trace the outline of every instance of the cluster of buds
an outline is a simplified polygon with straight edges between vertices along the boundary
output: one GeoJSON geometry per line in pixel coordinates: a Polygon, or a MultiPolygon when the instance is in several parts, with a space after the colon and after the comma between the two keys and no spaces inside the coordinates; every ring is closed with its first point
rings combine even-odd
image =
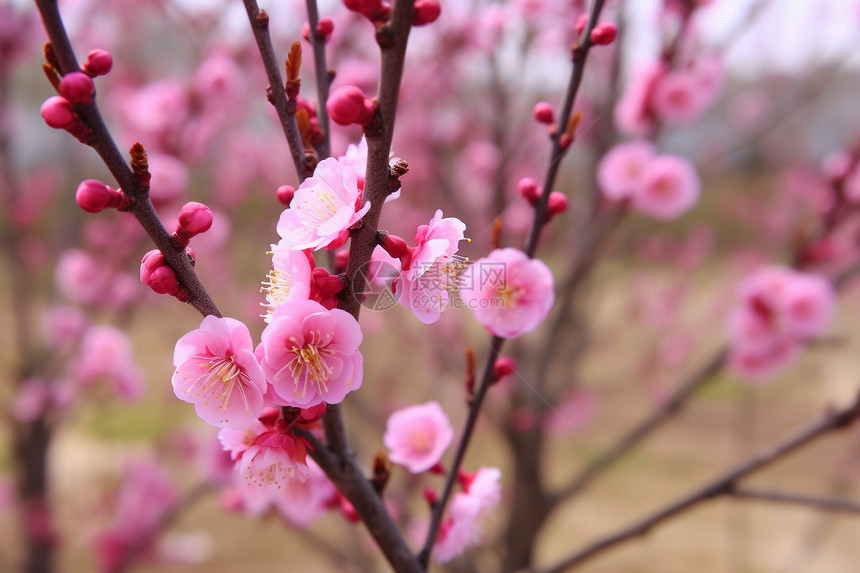
{"type": "MultiPolygon", "coordinates": [[[[391,12],[391,7],[390,3],[380,0],[344,0],[344,4],[349,10],[360,13],[373,23],[377,25],[385,23],[389,19],[391,12]]],[[[414,9],[413,26],[422,26],[427,25],[437,20],[441,12],[441,5],[439,0],[416,0],[414,4],[414,9]]]]}
{"type": "Polygon", "coordinates": [[[309,130],[307,134],[307,143],[313,146],[317,145],[325,138],[321,130],[320,131],[317,109],[314,103],[299,96],[296,96],[297,112],[304,110],[307,114],[309,130]]]}
{"type": "MultiPolygon", "coordinates": [[[[142,260],[140,268],[140,280],[158,294],[168,294],[183,302],[188,302],[190,295],[187,290],[179,284],[175,271],[168,265],[162,252],[156,249],[145,254],[142,260]]],[[[179,247],[186,247],[186,254],[194,261],[195,257],[194,251],[187,246],[191,238],[208,230],[213,222],[213,215],[211,209],[205,205],[195,202],[189,202],[180,209],[176,231],[172,235],[173,240],[179,247]]]]}
{"type": "Polygon", "coordinates": [[[71,72],[62,77],[55,85],[59,95],[48,98],[43,104],[40,111],[45,122],[52,128],[66,130],[82,142],[86,142],[91,134],[91,129],[85,125],[74,109],[74,105],[92,105],[95,94],[95,86],[92,78],[107,74],[111,68],[113,63],[111,54],[104,50],[97,49],[90,52],[87,60],[82,67],[82,71],[71,72]]]}
{"type": "Polygon", "coordinates": [[[345,126],[355,124],[365,127],[370,123],[377,109],[377,105],[375,101],[368,98],[360,88],[350,85],[337,88],[332,92],[326,103],[326,108],[331,118],[335,123],[345,126]]]}
{"type": "MultiPolygon", "coordinates": [[[[566,212],[568,208],[568,198],[564,193],[556,191],[551,191],[547,200],[546,224],[558,214],[566,212]]],[[[518,183],[518,193],[533,206],[537,205],[543,192],[540,186],[531,178],[527,177],[523,177],[518,183]]]]}

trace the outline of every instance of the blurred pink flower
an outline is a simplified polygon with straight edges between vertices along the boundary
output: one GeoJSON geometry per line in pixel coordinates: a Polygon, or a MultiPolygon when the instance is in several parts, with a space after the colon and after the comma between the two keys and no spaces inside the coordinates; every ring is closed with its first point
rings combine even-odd
{"type": "Polygon", "coordinates": [[[301,528],[307,528],[327,511],[338,497],[338,493],[335,487],[322,470],[312,459],[307,459],[308,475],[304,481],[292,480],[274,493],[272,501],[280,513],[291,525],[301,528]]]}
{"type": "Polygon", "coordinates": [[[243,430],[252,426],[262,412],[263,406],[263,394],[266,388],[265,378],[253,353],[253,344],[247,327],[239,321],[231,318],[219,318],[211,315],[204,318],[199,328],[183,336],[176,344],[174,355],[175,372],[172,378],[173,389],[179,399],[194,404],[197,415],[210,425],[243,430]]]}
{"type": "Polygon", "coordinates": [[[268,325],[264,330],[258,352],[261,356],[261,366],[268,379],[267,399],[276,404],[307,408],[322,403],[340,403],[348,392],[358,389],[361,385],[363,373],[363,359],[358,347],[362,339],[362,333],[355,319],[347,312],[337,309],[328,310],[315,301],[290,301],[284,303],[274,312],[268,325]]]}
{"type": "Polygon", "coordinates": [[[546,317],[554,302],[553,279],[550,269],[540,259],[529,259],[523,252],[513,248],[493,250],[488,257],[480,259],[468,267],[463,276],[460,292],[464,300],[474,313],[478,321],[493,334],[505,338],[513,338],[535,329],[546,317]]]}
{"type": "Polygon", "coordinates": [[[729,318],[729,337],[731,341],[730,367],[741,376],[752,378],[763,378],[788,362],[798,354],[803,341],[821,334],[829,325],[835,311],[836,294],[830,282],[820,276],[804,273],[784,267],[772,266],[760,270],[743,280],[738,287],[739,302],[729,318]]]}
{"type": "Polygon", "coordinates": [[[266,488],[275,490],[294,480],[305,481],[309,475],[309,471],[306,460],[307,447],[304,440],[282,432],[277,429],[265,432],[256,437],[251,445],[241,455],[239,463],[239,475],[249,482],[249,486],[256,488],[266,488]]]}
{"type": "Polygon", "coordinates": [[[446,563],[469,548],[480,544],[483,537],[483,522],[487,516],[498,504],[501,499],[501,493],[498,482],[501,472],[496,468],[482,468],[471,478],[471,482],[466,491],[455,494],[451,502],[449,518],[442,523],[432,551],[433,558],[440,563],[446,563]]]}
{"type": "Polygon", "coordinates": [[[697,203],[701,190],[698,175],[692,164],[684,158],[671,155],[661,155],[650,161],[646,167],[642,176],[642,185],[633,196],[632,206],[636,210],[660,220],[671,220],[683,215],[697,203]]]}
{"type": "Polygon", "coordinates": [[[106,378],[120,397],[127,399],[137,399],[144,393],[143,378],[134,360],[132,345],[127,335],[120,329],[107,325],[96,325],[87,329],[83,335],[78,356],[72,361],[72,371],[79,382],[83,385],[89,384],[100,378],[106,378]]]}
{"type": "Polygon", "coordinates": [[[698,81],[692,74],[686,71],[677,71],[664,75],[654,86],[650,101],[651,107],[658,118],[666,122],[675,124],[689,122],[699,117],[707,105],[707,95],[698,81]]]}
{"type": "Polygon", "coordinates": [[[383,440],[386,447],[390,450],[389,457],[392,462],[403,466],[413,473],[422,473],[438,463],[453,438],[453,429],[444,411],[436,400],[424,404],[407,407],[393,412],[388,419],[383,440]]]}
{"type": "Polygon", "coordinates": [[[278,233],[284,239],[283,244],[289,248],[299,250],[310,248],[317,250],[321,248],[332,248],[342,245],[348,237],[348,229],[360,220],[370,208],[369,202],[359,209],[361,196],[353,169],[341,166],[335,158],[328,158],[319,163],[312,177],[306,179],[296,191],[289,208],[283,211],[277,226],[278,233]]]}
{"type": "Polygon", "coordinates": [[[647,166],[656,155],[656,148],[651,142],[644,140],[633,140],[617,144],[604,155],[598,163],[596,176],[599,187],[607,198],[614,201],[620,201],[632,197],[642,186],[643,176],[647,166]]]}

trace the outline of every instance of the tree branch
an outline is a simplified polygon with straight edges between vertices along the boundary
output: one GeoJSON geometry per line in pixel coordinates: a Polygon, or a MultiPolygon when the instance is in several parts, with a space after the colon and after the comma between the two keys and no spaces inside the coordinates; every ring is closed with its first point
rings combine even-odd
{"type": "Polygon", "coordinates": [[[738,481],[789,454],[803,446],[829,432],[846,428],[852,424],[860,415],[860,394],[852,404],[842,409],[826,413],[820,420],[807,425],[759,452],[737,466],[698,489],[631,525],[598,540],[547,568],[536,570],[540,573],[560,573],[582,563],[612,547],[635,537],[646,534],[652,528],[702,502],[721,495],[732,494],[738,481]]]}
{"type": "Polygon", "coordinates": [[[306,163],[304,157],[304,148],[295,116],[295,103],[290,107],[280,72],[280,65],[277,61],[268,28],[269,20],[268,16],[265,12],[260,10],[256,0],[243,0],[248,15],[251,28],[260,53],[269,83],[269,93],[270,101],[275,108],[288,144],[299,181],[313,174],[306,171],[306,163]]]}
{"type": "Polygon", "coordinates": [[[755,489],[735,488],[725,493],[737,498],[767,501],[785,504],[798,505],[829,511],[843,512],[860,515],[860,503],[848,498],[836,496],[814,496],[803,494],[755,489]]]}
{"type": "Polygon", "coordinates": [[[315,32],[319,21],[319,14],[316,0],[306,0],[309,22],[309,37],[313,47],[315,71],[317,83],[318,100],[317,117],[320,129],[323,134],[323,141],[316,147],[321,160],[331,155],[330,142],[330,123],[326,105],[329,95],[329,90],[331,81],[326,61],[325,44],[325,38],[320,36],[315,32]]]}
{"type": "MultiPolygon", "coordinates": [[[[93,133],[86,143],[97,152],[123,192],[136,199],[128,211],[133,214],[164,256],[168,264],[174,271],[180,284],[189,292],[190,298],[187,302],[205,316],[210,315],[221,316],[220,311],[199,279],[186,252],[185,247],[178,246],[164,227],[150,201],[148,190],[140,184],[113,140],[101,116],[95,99],[91,105],[76,104],[74,110],[93,133]]],[[[63,75],[80,70],[57,6],[57,0],[35,0],[63,75]]]]}

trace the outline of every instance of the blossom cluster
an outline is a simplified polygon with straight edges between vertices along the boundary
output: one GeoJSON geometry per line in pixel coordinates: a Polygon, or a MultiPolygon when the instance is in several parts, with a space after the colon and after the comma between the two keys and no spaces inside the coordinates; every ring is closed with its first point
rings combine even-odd
{"type": "Polygon", "coordinates": [[[730,317],[729,324],[729,334],[731,345],[729,363],[733,371],[743,377],[755,380],[763,379],[791,361],[799,352],[804,342],[820,335],[828,328],[834,313],[836,295],[832,284],[823,277],[778,266],[763,268],[742,281],[738,287],[738,303],[730,317]]]}

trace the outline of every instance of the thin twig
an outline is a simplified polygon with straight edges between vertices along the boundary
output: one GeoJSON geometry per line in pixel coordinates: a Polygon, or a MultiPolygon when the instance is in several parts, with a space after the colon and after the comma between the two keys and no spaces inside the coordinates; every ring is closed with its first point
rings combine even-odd
{"type": "Polygon", "coordinates": [[[296,119],[294,105],[291,112],[280,70],[280,65],[277,61],[268,28],[269,20],[268,16],[265,12],[260,10],[256,0],[243,0],[253,34],[260,53],[269,83],[269,89],[268,94],[271,102],[275,108],[290,150],[297,176],[300,181],[311,175],[305,171],[304,148],[296,119]]]}
{"type": "Polygon", "coordinates": [[[649,532],[652,528],[702,502],[721,495],[732,494],[738,481],[789,454],[812,441],[832,431],[847,428],[860,416],[860,394],[850,406],[827,413],[818,421],[812,423],[798,430],[761,451],[742,463],[698,489],[617,532],[597,540],[580,550],[546,568],[537,570],[541,573],[560,573],[582,563],[616,545],[649,532]]]}
{"type": "Polygon", "coordinates": [[[323,139],[316,147],[320,160],[327,158],[331,155],[330,142],[330,123],[326,105],[328,98],[331,81],[326,61],[325,44],[325,38],[317,34],[316,30],[319,19],[319,12],[316,0],[306,0],[309,22],[309,37],[313,47],[315,71],[318,97],[317,117],[320,129],[323,134],[323,139]]]}
{"type": "MultiPolygon", "coordinates": [[[[574,44],[572,57],[573,67],[567,91],[562,105],[558,128],[551,138],[552,144],[550,157],[543,183],[543,192],[536,206],[531,229],[524,251],[528,257],[532,258],[537,248],[541,230],[546,222],[548,199],[550,192],[556,181],[561,162],[570,144],[562,144],[563,138],[569,135],[566,129],[570,121],[574,103],[580,87],[588,54],[591,47],[590,32],[596,25],[605,0],[596,0],[590,14],[588,23],[584,31],[582,42],[574,44]]],[[[419,555],[420,562],[427,568],[433,544],[439,531],[444,512],[451,495],[488,389],[492,381],[494,364],[501,352],[505,339],[492,335],[482,375],[469,407],[469,411],[454,458],[448,471],[442,493],[432,511],[430,527],[419,555]]]]}
{"type": "MultiPolygon", "coordinates": [[[[96,151],[125,194],[136,199],[129,209],[153,241],[177,276],[179,283],[191,294],[188,303],[204,315],[222,316],[220,311],[199,279],[184,248],[177,245],[164,227],[153,207],[148,195],[148,190],[140,185],[109,132],[102,118],[95,100],[90,105],[75,104],[75,110],[92,132],[87,144],[96,151]]],[[[63,75],[80,70],[57,6],[57,0],[35,0],[63,75]]]]}
{"type": "Polygon", "coordinates": [[[806,506],[823,510],[848,513],[860,515],[860,502],[848,498],[836,496],[815,496],[794,493],[742,488],[736,488],[727,493],[733,497],[774,502],[793,505],[806,506]]]}

